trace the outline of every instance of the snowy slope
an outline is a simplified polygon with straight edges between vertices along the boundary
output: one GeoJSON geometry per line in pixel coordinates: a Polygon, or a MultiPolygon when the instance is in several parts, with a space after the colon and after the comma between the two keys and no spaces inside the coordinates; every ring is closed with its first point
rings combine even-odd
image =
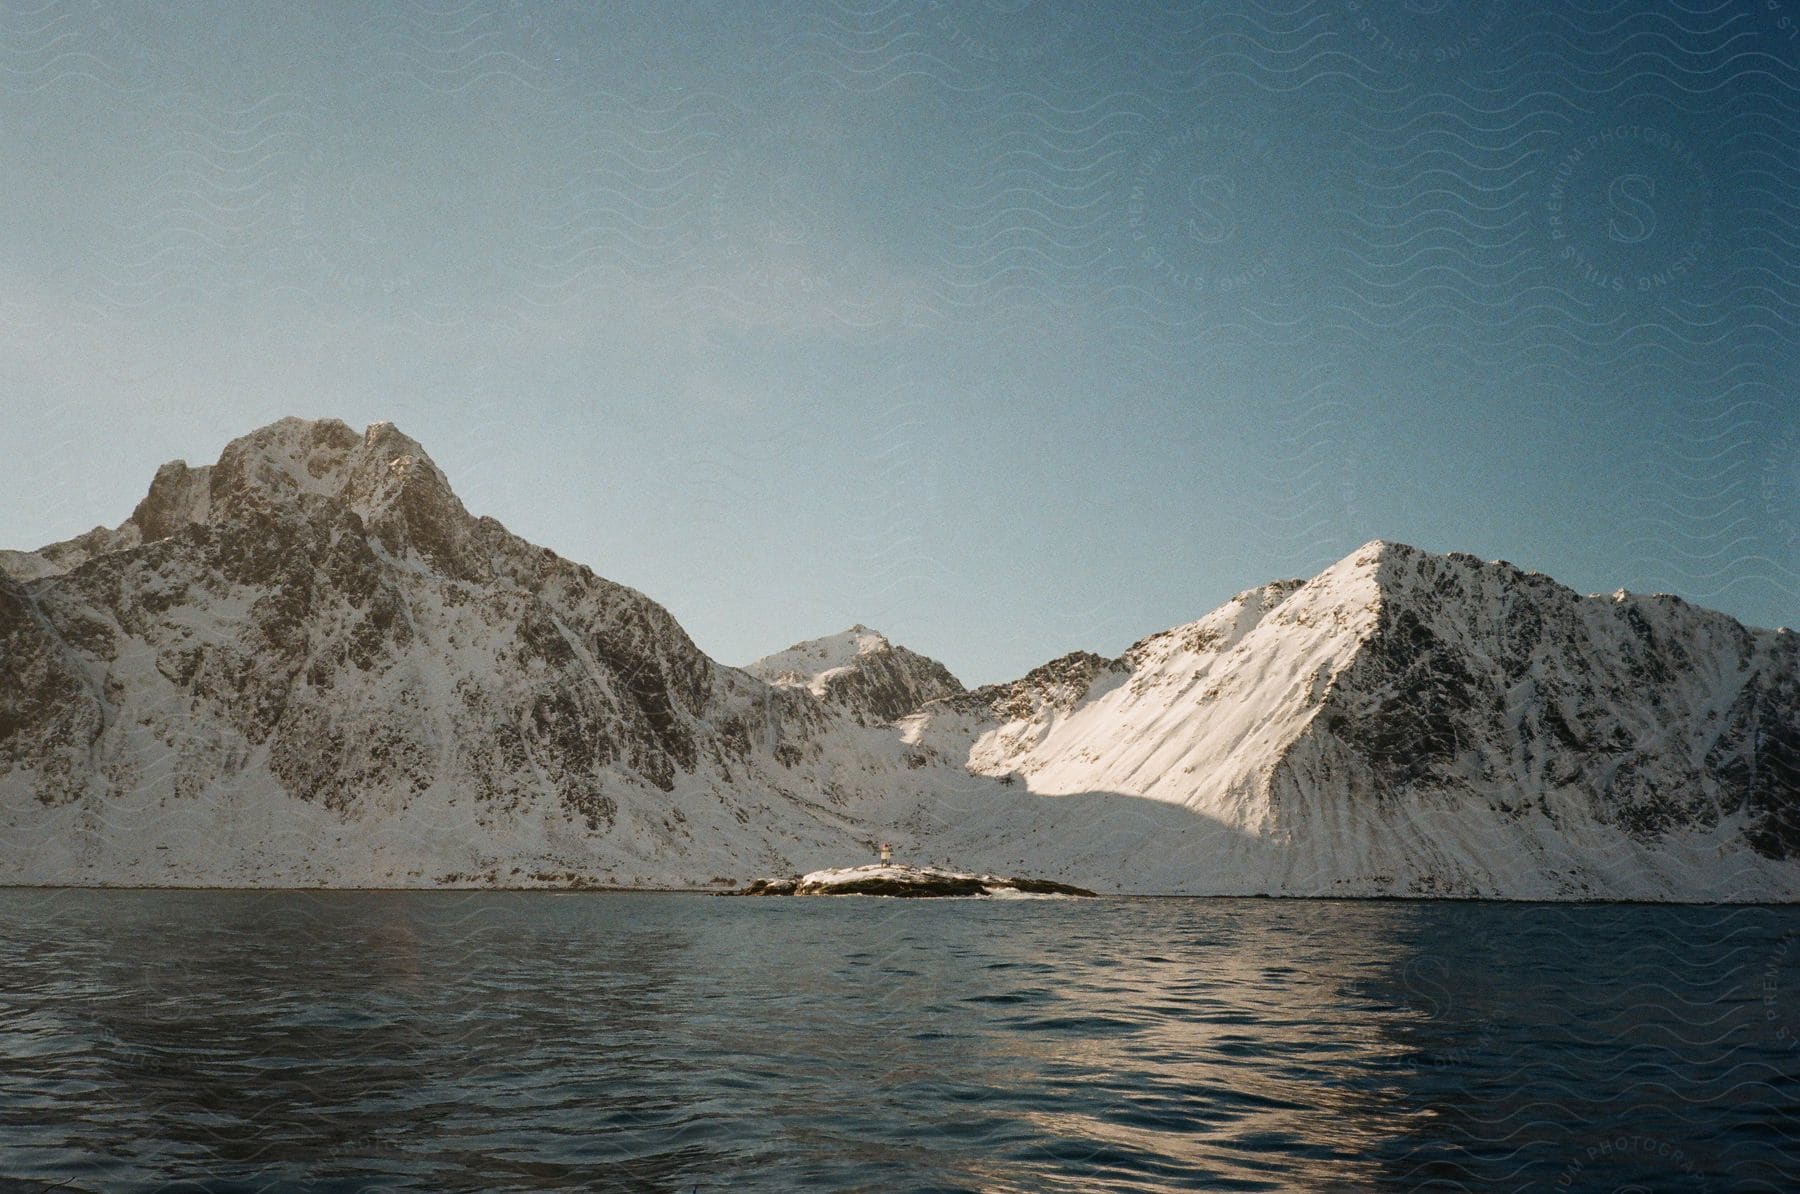
{"type": "Polygon", "coordinates": [[[1149,835],[1133,861],[1153,889],[1333,894],[1439,894],[1561,897],[1793,899],[1800,890],[1800,657],[1790,631],[1754,631],[1669,597],[1587,597],[1510,566],[1373,542],[1307,583],[1285,581],[1247,592],[1200,621],[1142,640],[1118,660],[1071,655],[1014,683],[931,704],[902,723],[904,738],[936,760],[1015,780],[1038,794],[1114,793],[1183,807],[1214,827],[1210,845],[1162,858],[1165,843],[1149,835]]]}
{"type": "Polygon", "coordinates": [[[802,689],[814,697],[846,709],[861,722],[890,722],[916,709],[929,700],[962,692],[963,687],[941,663],[892,643],[879,633],[859,624],[839,634],[803,642],[744,666],[747,672],[776,686],[802,689]]]}
{"type": "Polygon", "coordinates": [[[0,554],[0,882],[248,885],[605,884],[690,886],[859,863],[884,839],[904,862],[1043,876],[1105,891],[1790,900],[1800,898],[1800,662],[1792,633],[1752,629],[1669,597],[1586,597],[1510,566],[1374,542],[1312,579],[1253,588],[1200,620],[1145,639],[1116,659],[1076,652],[1010,683],[966,692],[944,668],[860,626],[735,670],[710,660],[655,602],[468,514],[424,449],[391,426],[285,420],[232,442],[213,466],[166,465],[126,523],[37,551],[0,554]]]}

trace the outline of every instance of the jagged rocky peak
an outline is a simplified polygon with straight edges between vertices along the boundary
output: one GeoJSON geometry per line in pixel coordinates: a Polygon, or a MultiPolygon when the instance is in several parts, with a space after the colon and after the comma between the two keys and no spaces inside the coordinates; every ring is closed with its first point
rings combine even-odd
{"type": "Polygon", "coordinates": [[[463,513],[441,471],[420,444],[389,422],[372,423],[360,434],[340,420],[285,418],[228,443],[210,476],[210,496],[214,505],[298,502],[308,495],[345,504],[366,519],[379,516],[404,501],[421,499],[454,508],[454,513],[463,513]]]}
{"type": "Polygon", "coordinates": [[[146,494],[127,519],[116,528],[99,527],[76,538],[30,551],[0,551],[0,567],[19,578],[30,579],[65,573],[98,556],[175,536],[191,525],[215,526],[244,520],[305,513],[310,502],[349,509],[367,523],[381,524],[376,536],[398,553],[401,539],[416,537],[420,548],[452,561],[462,553],[460,528],[471,520],[440,470],[421,446],[388,422],[377,422],[360,434],[340,420],[287,417],[230,441],[215,464],[195,467],[177,459],[158,468],[146,494]]]}
{"type": "Polygon", "coordinates": [[[147,493],[129,517],[126,525],[135,528],[142,541],[153,541],[174,535],[191,522],[207,522],[210,511],[210,489],[211,465],[192,469],[181,459],[164,464],[158,469],[147,493]]]}
{"type": "Polygon", "coordinates": [[[963,693],[963,686],[942,663],[891,642],[884,635],[859,623],[840,633],[800,643],[747,665],[744,670],[774,686],[804,690],[816,699],[842,707],[864,723],[893,721],[933,699],[963,693]]]}

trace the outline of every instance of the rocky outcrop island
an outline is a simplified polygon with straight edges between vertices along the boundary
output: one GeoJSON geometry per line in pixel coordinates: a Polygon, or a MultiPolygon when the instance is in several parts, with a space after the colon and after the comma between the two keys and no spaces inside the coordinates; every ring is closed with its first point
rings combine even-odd
{"type": "Polygon", "coordinates": [[[768,878],[753,880],[743,888],[722,894],[737,896],[871,895],[918,898],[1040,895],[1094,897],[1094,891],[1045,879],[998,876],[898,864],[870,864],[854,867],[825,869],[790,878],[768,878]]]}

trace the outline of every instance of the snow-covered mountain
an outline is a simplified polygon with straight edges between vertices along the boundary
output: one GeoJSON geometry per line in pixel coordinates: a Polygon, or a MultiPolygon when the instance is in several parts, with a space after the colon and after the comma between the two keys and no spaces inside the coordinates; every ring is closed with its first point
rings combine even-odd
{"type": "Polygon", "coordinates": [[[127,522],[34,552],[0,553],[0,881],[16,883],[332,884],[700,884],[860,862],[876,840],[893,841],[902,860],[1052,877],[1105,891],[1800,900],[1800,656],[1791,632],[1756,630],[1669,597],[1586,597],[1509,565],[1373,542],[1310,581],[1284,581],[1248,591],[1201,620],[1142,640],[1117,659],[1076,652],[1006,684],[965,692],[944,668],[859,626],[735,670],[707,658],[660,605],[467,513],[425,451],[391,426],[285,420],[232,442],[214,466],[165,465],[127,522]]]}
{"type": "MultiPolygon", "coordinates": [[[[1237,836],[1205,854],[1206,885],[1216,890],[1425,895],[1440,893],[1562,897],[1791,899],[1800,894],[1800,647],[1791,631],[1754,630],[1666,595],[1581,596],[1544,576],[1500,564],[1375,541],[1308,582],[1283,581],[1248,591],[1202,620],[1141,640],[1116,661],[1078,653],[1039,668],[1021,680],[933,703],[902,723],[905,738],[931,756],[992,776],[1014,776],[1041,795],[1108,792],[1177,805],[1237,836]]],[[[1193,884],[1197,857],[1149,840],[1136,860],[1154,888],[1193,884]]]]}
{"type": "Polygon", "coordinates": [[[0,876],[11,882],[94,882],[407,884],[474,878],[508,883],[539,875],[617,883],[694,882],[867,848],[863,822],[888,800],[888,789],[837,769],[858,743],[817,701],[712,662],[657,603],[468,514],[421,446],[385,423],[358,434],[340,422],[285,420],[232,442],[212,467],[165,466],[126,524],[0,562],[0,805],[0,876]],[[835,728],[834,751],[809,747],[810,737],[835,728]],[[860,794],[860,817],[843,809],[860,794]]]}
{"type": "Polygon", "coordinates": [[[818,699],[843,707],[861,722],[891,722],[934,699],[963,692],[963,685],[939,662],[892,643],[881,634],[859,624],[839,634],[802,642],[745,666],[744,670],[773,685],[802,689],[818,699]]]}

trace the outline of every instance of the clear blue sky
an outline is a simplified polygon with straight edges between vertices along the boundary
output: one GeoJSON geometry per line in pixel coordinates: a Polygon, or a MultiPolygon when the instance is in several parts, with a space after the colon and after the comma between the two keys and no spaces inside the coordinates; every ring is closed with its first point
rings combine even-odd
{"type": "Polygon", "coordinates": [[[1794,624],[1800,604],[1800,7],[1759,0],[1672,6],[1409,2],[1177,6],[1031,3],[756,5],[427,3],[317,7],[239,3],[131,7],[0,0],[0,446],[0,544],[24,548],[123,519],[163,460],[210,461],[231,437],[285,414],[395,421],[432,451],[470,508],[664,602],[711,654],[732,663],[861,621],[946,662],[967,682],[1001,680],[1077,646],[1114,653],[1140,635],[1199,616],[1244,586],[1316,570],[1375,536],[1514,561],[1586,590],[1667,589],[1759,624],[1794,624]]]}

